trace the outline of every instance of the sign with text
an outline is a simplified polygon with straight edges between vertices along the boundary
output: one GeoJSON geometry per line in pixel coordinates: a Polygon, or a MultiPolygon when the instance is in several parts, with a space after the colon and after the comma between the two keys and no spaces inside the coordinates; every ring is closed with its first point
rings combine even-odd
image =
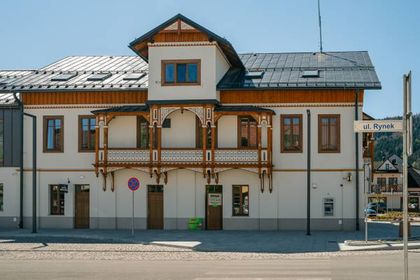
{"type": "Polygon", "coordinates": [[[222,205],[222,194],[220,193],[209,193],[208,196],[208,205],[213,207],[217,207],[222,205]]]}
{"type": "Polygon", "coordinates": [[[354,131],[357,132],[402,132],[403,130],[403,124],[402,120],[371,120],[367,121],[354,121],[354,131]]]}

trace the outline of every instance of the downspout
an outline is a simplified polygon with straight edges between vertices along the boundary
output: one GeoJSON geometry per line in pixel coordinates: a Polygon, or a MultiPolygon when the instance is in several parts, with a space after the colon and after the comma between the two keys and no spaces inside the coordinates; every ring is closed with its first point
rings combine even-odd
{"type": "Polygon", "coordinates": [[[307,235],[311,235],[311,226],[310,222],[311,216],[311,200],[310,202],[311,196],[311,144],[311,113],[309,109],[307,111],[307,221],[306,225],[307,235]]]}
{"type": "Polygon", "coordinates": [[[19,221],[19,228],[23,228],[23,187],[24,177],[23,173],[24,169],[23,164],[23,152],[24,144],[23,146],[24,130],[23,128],[24,124],[24,109],[23,102],[17,97],[17,93],[13,91],[14,100],[18,103],[20,112],[20,140],[19,138],[20,153],[19,158],[20,162],[19,166],[20,172],[20,192],[19,213],[20,216],[19,221]]]}
{"type": "Polygon", "coordinates": [[[37,231],[37,117],[34,115],[28,113],[24,113],[24,115],[32,118],[33,124],[33,147],[32,158],[33,162],[32,167],[33,182],[32,203],[32,233],[36,233],[37,231]]]}
{"type": "MultiPolygon", "coordinates": [[[[355,164],[356,174],[355,178],[356,182],[356,231],[360,231],[359,218],[359,137],[358,132],[355,132],[355,164]]],[[[359,89],[357,88],[355,92],[355,121],[359,120],[358,114],[359,116],[358,107],[358,103],[359,89]]]]}

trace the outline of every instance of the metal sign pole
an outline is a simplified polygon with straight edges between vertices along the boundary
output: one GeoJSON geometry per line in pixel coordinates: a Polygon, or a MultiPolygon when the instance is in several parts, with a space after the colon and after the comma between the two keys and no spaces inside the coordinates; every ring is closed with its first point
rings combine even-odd
{"type": "Polygon", "coordinates": [[[134,235],[134,191],[132,191],[132,222],[131,233],[133,237],[134,235]]]}
{"type": "Polygon", "coordinates": [[[404,105],[403,112],[403,240],[404,270],[404,280],[408,280],[408,183],[407,177],[408,173],[407,171],[408,165],[408,156],[411,151],[411,147],[407,146],[411,145],[412,140],[407,138],[409,133],[411,137],[411,132],[408,131],[408,120],[411,116],[411,71],[406,75],[404,75],[403,80],[403,90],[404,88],[403,96],[404,100],[403,101],[404,105]]]}

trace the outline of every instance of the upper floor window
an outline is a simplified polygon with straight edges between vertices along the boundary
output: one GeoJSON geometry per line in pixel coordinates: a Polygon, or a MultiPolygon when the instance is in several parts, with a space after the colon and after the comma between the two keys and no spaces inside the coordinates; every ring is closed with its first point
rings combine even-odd
{"type": "Polygon", "coordinates": [[[257,123],[255,119],[249,116],[242,116],[244,117],[239,117],[238,120],[239,147],[257,147],[257,123]]]}
{"type": "Polygon", "coordinates": [[[200,64],[201,64],[200,60],[162,60],[162,75],[161,79],[164,86],[171,85],[200,85],[200,64]]]}
{"type": "Polygon", "coordinates": [[[340,153],[340,115],[319,115],[318,118],[318,149],[320,153],[340,153]]]}
{"type": "Polygon", "coordinates": [[[137,148],[149,148],[149,122],[143,117],[138,117],[137,120],[137,148]]]}
{"type": "Polygon", "coordinates": [[[63,116],[44,116],[44,152],[63,152],[64,132],[64,127],[63,116]]]}
{"type": "Polygon", "coordinates": [[[390,177],[392,178],[388,178],[388,183],[390,186],[394,186],[398,185],[398,178],[394,177],[390,177]]]}
{"type": "Polygon", "coordinates": [[[96,132],[95,130],[96,124],[96,120],[95,116],[79,116],[79,151],[93,151],[95,148],[95,136],[96,132]]]}
{"type": "Polygon", "coordinates": [[[302,152],[302,115],[281,115],[281,152],[302,152]]]}
{"type": "Polygon", "coordinates": [[[0,165],[2,165],[4,161],[4,123],[2,119],[0,119],[0,165]]]}

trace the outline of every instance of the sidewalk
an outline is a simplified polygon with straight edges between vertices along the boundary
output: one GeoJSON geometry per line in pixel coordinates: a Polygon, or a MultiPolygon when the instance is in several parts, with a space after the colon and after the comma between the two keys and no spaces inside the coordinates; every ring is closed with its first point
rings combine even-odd
{"type": "MultiPolygon", "coordinates": [[[[348,249],[349,244],[345,244],[345,240],[364,240],[364,231],[354,232],[330,231],[321,232],[317,231],[308,236],[302,231],[261,232],[251,231],[176,231],[138,230],[133,237],[129,230],[80,230],[76,229],[62,230],[52,230],[40,229],[38,234],[33,234],[28,230],[10,230],[0,229],[0,247],[2,242],[29,243],[35,242],[56,243],[113,243],[155,245],[175,247],[207,252],[244,252],[267,253],[297,253],[320,252],[334,252],[348,249]]],[[[398,239],[398,225],[384,223],[369,223],[369,240],[393,240],[398,239]]],[[[412,230],[412,237],[420,237],[420,225],[413,225],[412,230]]],[[[379,244],[377,249],[386,249],[390,245],[379,244]]],[[[354,249],[362,250],[363,246],[354,249]]],[[[414,241],[420,245],[420,240],[414,241]]],[[[370,250],[376,247],[368,246],[370,250]]]]}

